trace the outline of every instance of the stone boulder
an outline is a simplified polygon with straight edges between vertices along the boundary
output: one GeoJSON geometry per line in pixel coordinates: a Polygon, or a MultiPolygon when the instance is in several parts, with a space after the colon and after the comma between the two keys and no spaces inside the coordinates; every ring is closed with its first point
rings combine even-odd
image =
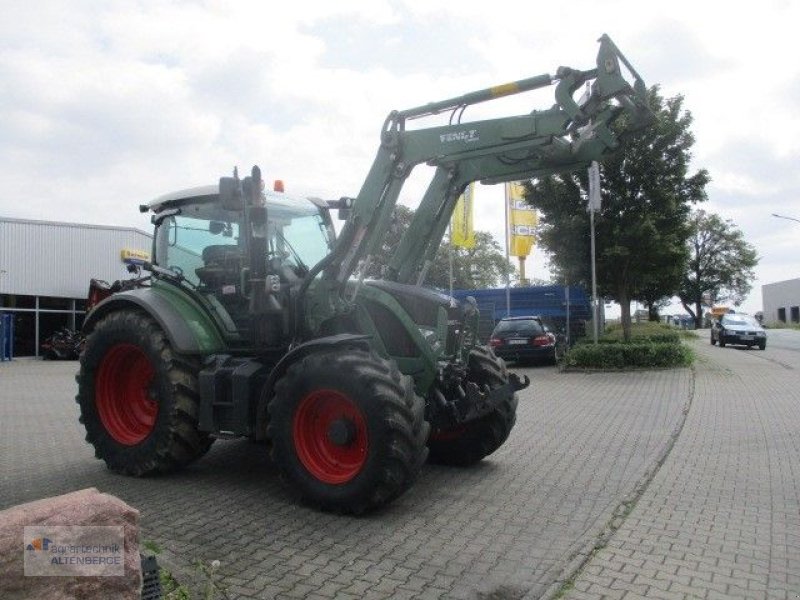
{"type": "Polygon", "coordinates": [[[139,512],[114,496],[99,492],[93,487],[60,496],[39,500],[0,511],[0,598],[7,600],[42,598],[50,600],[81,600],[91,598],[140,599],[142,579],[138,539],[139,512]],[[24,527],[34,525],[57,526],[124,526],[124,575],[110,576],[25,576],[24,571],[25,552],[24,527]]]}

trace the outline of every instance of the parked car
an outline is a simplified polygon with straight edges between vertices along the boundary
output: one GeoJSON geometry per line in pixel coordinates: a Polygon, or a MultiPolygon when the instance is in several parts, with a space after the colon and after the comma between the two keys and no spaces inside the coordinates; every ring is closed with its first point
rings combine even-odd
{"type": "Polygon", "coordinates": [[[714,346],[718,341],[721,348],[729,344],[745,345],[749,347],[757,346],[762,350],[766,349],[767,337],[766,331],[754,317],[748,315],[735,313],[737,314],[726,314],[712,323],[710,343],[714,346]]]}
{"type": "Polygon", "coordinates": [[[562,346],[554,333],[550,331],[539,316],[521,316],[501,319],[497,324],[490,337],[489,344],[497,356],[506,360],[519,361],[537,359],[556,362],[562,346]]]}

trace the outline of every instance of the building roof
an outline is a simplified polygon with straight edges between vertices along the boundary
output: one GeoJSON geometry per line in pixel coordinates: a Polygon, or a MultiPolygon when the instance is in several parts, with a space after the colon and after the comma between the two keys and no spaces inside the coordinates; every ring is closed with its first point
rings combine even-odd
{"type": "Polygon", "coordinates": [[[30,219],[6,217],[0,215],[0,222],[4,222],[22,224],[49,226],[72,227],[86,229],[94,229],[109,230],[133,232],[150,237],[152,237],[151,233],[143,231],[134,227],[92,224],[70,222],[30,219]]]}

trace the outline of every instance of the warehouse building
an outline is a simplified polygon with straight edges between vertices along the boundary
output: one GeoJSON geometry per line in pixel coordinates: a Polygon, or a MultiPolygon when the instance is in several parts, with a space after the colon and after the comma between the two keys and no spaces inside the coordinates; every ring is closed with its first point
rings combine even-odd
{"type": "Polygon", "coordinates": [[[149,254],[152,242],[150,234],[131,228],[14,219],[0,217],[0,313],[11,315],[13,323],[13,353],[15,357],[38,356],[42,341],[62,327],[80,328],[83,322],[90,279],[94,278],[110,282],[131,277],[125,268],[132,255],[149,254]]]}
{"type": "Polygon", "coordinates": [[[764,319],[764,323],[800,323],[800,278],[767,284],[762,286],[762,295],[764,319]]]}

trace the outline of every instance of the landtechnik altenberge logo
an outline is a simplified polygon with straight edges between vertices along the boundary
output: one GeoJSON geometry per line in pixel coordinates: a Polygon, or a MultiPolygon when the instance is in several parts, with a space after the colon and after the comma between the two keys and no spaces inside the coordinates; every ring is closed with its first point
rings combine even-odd
{"type": "Polygon", "coordinates": [[[23,529],[24,572],[26,576],[117,576],[124,575],[124,526],[28,526],[23,529]]]}

